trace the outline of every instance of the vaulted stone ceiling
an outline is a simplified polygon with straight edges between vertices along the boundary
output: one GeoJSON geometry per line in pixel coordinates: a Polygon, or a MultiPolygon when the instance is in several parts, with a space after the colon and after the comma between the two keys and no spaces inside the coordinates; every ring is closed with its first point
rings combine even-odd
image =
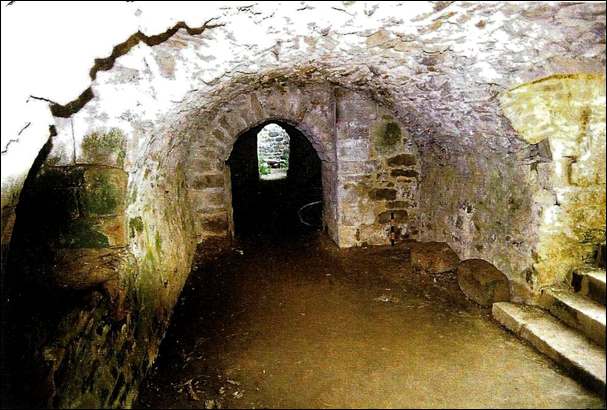
{"type": "MultiPolygon", "coordinates": [[[[203,177],[220,185],[225,178],[225,162],[237,135],[267,120],[283,120],[302,129],[323,162],[325,212],[329,231],[338,243],[348,246],[381,239],[384,208],[395,195],[407,196],[406,227],[416,231],[414,239],[447,241],[462,259],[476,257],[490,261],[510,278],[514,299],[531,301],[542,286],[560,280],[604,238],[604,145],[605,3],[533,2],[316,2],[187,4],[128,2],[111,4],[103,18],[91,19],[101,5],[56,5],[57,22],[31,26],[32,31],[48,28],[31,41],[8,43],[16,37],[3,35],[2,205],[3,261],[10,241],[17,203],[25,176],[47,142],[44,166],[104,174],[105,167],[129,181],[119,211],[127,266],[118,273],[122,287],[107,287],[113,305],[59,319],[66,339],[53,341],[64,390],[55,392],[59,404],[129,405],[143,374],[153,360],[172,309],[190,269],[191,258],[200,236],[197,209],[225,196],[222,188],[192,189],[193,159],[214,152],[217,168],[203,177]],[[71,363],[65,351],[89,352],[103,344],[99,380],[86,391],[70,396],[70,380],[92,372],[91,366],[71,363]],[[374,146],[378,127],[388,122],[403,134],[398,147],[386,153],[374,146]],[[79,316],[89,321],[86,337],[72,337],[79,316]],[[385,176],[391,164],[406,167],[393,181],[385,176]],[[124,327],[107,318],[123,315],[134,325],[124,327]],[[359,217],[370,220],[367,234],[355,226],[359,217]],[[549,137],[544,128],[577,131],[549,137]],[[115,389],[101,404],[99,390],[115,389]],[[108,331],[121,343],[115,345],[104,338],[108,331]],[[16,58],[26,49],[25,66],[16,58]],[[5,59],[5,50],[12,50],[12,60],[5,59]],[[130,307],[117,313],[115,304],[130,307]],[[13,80],[12,94],[4,83],[13,80]]],[[[16,1],[2,10],[3,30],[20,33],[28,16],[32,6],[16,1]]],[[[85,184],[78,188],[86,194],[91,187],[85,184]]],[[[230,214],[229,204],[220,211],[230,214]]]]}

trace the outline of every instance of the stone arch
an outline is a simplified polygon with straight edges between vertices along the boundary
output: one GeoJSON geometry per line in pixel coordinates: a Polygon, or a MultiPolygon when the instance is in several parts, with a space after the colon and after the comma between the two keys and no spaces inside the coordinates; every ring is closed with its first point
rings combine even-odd
{"type": "Polygon", "coordinates": [[[234,233],[231,199],[230,170],[226,163],[238,138],[247,131],[265,123],[274,121],[286,123],[298,129],[308,140],[314,148],[321,161],[323,180],[324,223],[333,239],[337,242],[338,213],[334,211],[337,205],[336,190],[337,173],[336,158],[335,99],[333,89],[329,84],[313,84],[304,87],[289,85],[256,90],[213,108],[207,118],[213,118],[209,121],[203,121],[204,129],[194,135],[185,164],[186,185],[191,204],[196,238],[199,243],[210,237],[229,235],[234,233]]]}
{"type": "Polygon", "coordinates": [[[308,138],[321,160],[322,175],[324,224],[331,238],[341,247],[389,243],[390,215],[396,215],[397,238],[415,239],[418,233],[417,226],[421,159],[413,136],[390,108],[379,103],[367,93],[344,88],[328,82],[297,83],[286,80],[264,85],[245,93],[231,94],[229,89],[221,91],[223,102],[197,113],[188,119],[185,130],[189,136],[188,151],[182,162],[196,242],[200,244],[208,238],[229,235],[233,230],[230,205],[229,173],[225,163],[237,138],[246,131],[269,121],[281,121],[296,127],[308,138]]]}

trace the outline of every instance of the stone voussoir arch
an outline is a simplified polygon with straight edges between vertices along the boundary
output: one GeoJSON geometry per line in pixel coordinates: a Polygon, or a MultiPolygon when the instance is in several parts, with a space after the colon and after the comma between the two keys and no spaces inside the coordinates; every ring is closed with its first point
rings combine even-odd
{"type": "MultiPolygon", "coordinates": [[[[334,87],[327,83],[318,83],[301,86],[292,84],[264,88],[241,94],[229,101],[218,104],[200,117],[201,124],[193,134],[185,164],[186,184],[190,200],[196,235],[199,243],[211,236],[229,235],[233,233],[230,179],[230,172],[227,161],[238,138],[247,131],[264,123],[275,121],[286,123],[300,130],[313,146],[322,163],[323,185],[323,197],[326,207],[331,206],[337,178],[336,155],[335,104],[334,87]]],[[[336,226],[337,220],[327,220],[327,227],[336,226]]]]}

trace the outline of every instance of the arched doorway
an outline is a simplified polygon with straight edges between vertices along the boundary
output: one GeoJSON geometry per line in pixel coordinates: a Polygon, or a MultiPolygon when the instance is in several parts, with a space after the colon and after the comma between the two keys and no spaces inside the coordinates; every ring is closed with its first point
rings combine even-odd
{"type": "Polygon", "coordinates": [[[231,177],[232,207],[235,234],[252,234],[279,235],[296,231],[305,227],[322,227],[322,179],[321,162],[315,149],[302,132],[290,124],[280,121],[267,121],[242,133],[234,144],[231,154],[227,162],[231,177]],[[268,135],[273,135],[280,144],[276,147],[268,147],[268,135]],[[273,149],[278,152],[270,154],[267,151],[273,149]],[[266,145],[264,150],[260,150],[260,144],[266,145]],[[268,126],[273,132],[267,134],[268,126]],[[269,174],[277,177],[267,178],[269,174]],[[282,143],[288,139],[288,144],[282,143]],[[270,155],[273,159],[268,161],[270,155]],[[278,131],[283,130],[284,134],[278,131]]]}

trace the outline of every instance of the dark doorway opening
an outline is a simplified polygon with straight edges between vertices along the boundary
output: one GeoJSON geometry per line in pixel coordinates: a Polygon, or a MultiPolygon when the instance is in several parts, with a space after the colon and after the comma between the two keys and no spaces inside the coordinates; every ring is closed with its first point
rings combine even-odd
{"type": "Polygon", "coordinates": [[[238,139],[228,160],[231,176],[233,221],[235,235],[262,235],[275,237],[305,230],[322,228],[322,179],[321,162],[313,146],[303,134],[295,127],[286,123],[277,121],[268,121],[243,133],[238,139]],[[258,135],[268,124],[275,124],[285,130],[289,138],[288,168],[285,177],[278,179],[261,179],[260,163],[258,153],[258,135]]]}

